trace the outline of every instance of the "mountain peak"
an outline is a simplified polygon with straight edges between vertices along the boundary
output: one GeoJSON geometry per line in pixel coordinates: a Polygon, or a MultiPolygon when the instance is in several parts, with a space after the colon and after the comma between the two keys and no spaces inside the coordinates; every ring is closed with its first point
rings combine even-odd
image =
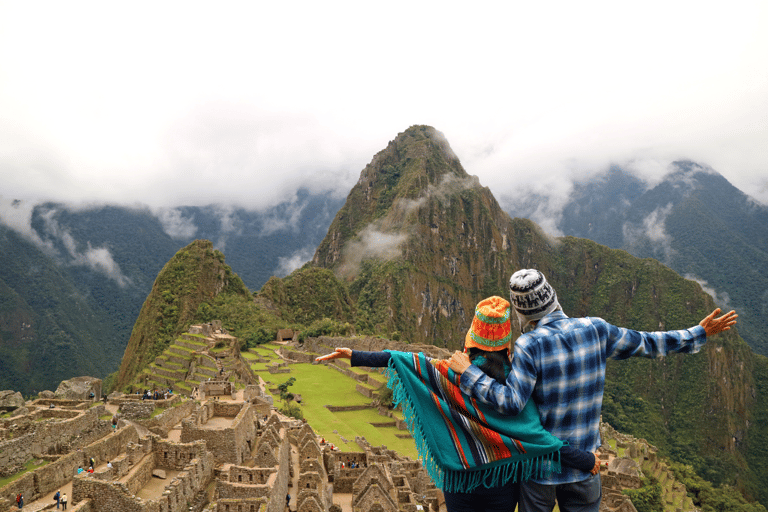
{"type": "Polygon", "coordinates": [[[391,193],[386,196],[391,196],[394,191],[396,196],[414,198],[430,184],[436,184],[446,174],[452,174],[462,178],[468,177],[443,134],[434,128],[426,125],[414,125],[397,135],[395,139],[389,142],[386,148],[375,155],[371,162],[363,169],[357,184],[366,188],[368,198],[375,194],[374,188],[384,188],[391,193]]]}
{"type": "Polygon", "coordinates": [[[385,149],[377,153],[361,172],[359,180],[349,193],[345,204],[340,210],[330,227],[328,234],[316,251],[313,262],[322,266],[334,268],[343,263],[342,249],[350,241],[370,241],[364,244],[365,252],[347,248],[347,252],[356,252],[355,260],[364,252],[368,256],[383,256],[386,260],[400,253],[399,245],[409,235],[408,226],[414,222],[413,214],[427,197],[444,193],[446,186],[452,190],[479,186],[477,179],[467,174],[442,133],[430,126],[416,125],[409,128],[390,141],[385,149]]]}

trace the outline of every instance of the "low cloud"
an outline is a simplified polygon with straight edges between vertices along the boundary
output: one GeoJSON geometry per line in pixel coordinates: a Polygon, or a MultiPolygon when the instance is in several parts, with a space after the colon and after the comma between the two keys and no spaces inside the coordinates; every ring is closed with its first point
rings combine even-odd
{"type": "Polygon", "coordinates": [[[303,211],[306,206],[306,202],[299,203],[294,194],[292,201],[287,205],[281,205],[279,210],[273,209],[267,214],[263,218],[261,230],[261,236],[267,236],[279,231],[296,230],[303,211]]]}
{"type": "Polygon", "coordinates": [[[638,224],[628,222],[623,225],[623,230],[624,244],[629,247],[629,252],[634,254],[642,252],[637,250],[642,245],[649,243],[658,259],[666,264],[670,263],[671,259],[675,252],[672,246],[673,238],[666,231],[665,222],[667,217],[672,209],[673,204],[671,203],[666,206],[658,208],[652,212],[638,224]]]}
{"type": "Polygon", "coordinates": [[[53,244],[50,240],[44,241],[32,227],[31,222],[33,211],[36,205],[33,202],[9,199],[0,196],[0,223],[13,230],[48,254],[53,254],[55,251],[53,244]]]}
{"type": "Polygon", "coordinates": [[[390,224],[394,222],[403,222],[409,214],[421,208],[427,200],[434,199],[442,201],[449,197],[453,196],[466,189],[480,187],[479,179],[475,176],[471,176],[467,178],[460,178],[453,174],[445,174],[437,185],[429,184],[423,195],[415,199],[401,198],[397,199],[393,204],[390,211],[387,216],[390,224]]]}
{"type": "Polygon", "coordinates": [[[729,294],[726,292],[718,293],[713,287],[709,286],[708,282],[692,274],[687,274],[682,277],[697,282],[702,287],[703,291],[710,295],[718,306],[724,308],[731,308],[729,294]]]}
{"type": "Polygon", "coordinates": [[[377,223],[372,223],[365,227],[360,233],[358,238],[350,241],[345,245],[342,266],[339,272],[345,276],[350,277],[358,274],[362,260],[373,258],[386,261],[396,258],[402,254],[400,246],[407,238],[407,233],[389,233],[381,231],[377,228],[377,223]]]}
{"type": "Polygon", "coordinates": [[[40,216],[43,221],[43,233],[38,233],[31,225],[32,216],[36,205],[30,202],[14,200],[6,200],[0,196],[0,222],[18,233],[56,261],[65,265],[89,267],[94,271],[102,274],[115,281],[121,288],[133,283],[123,274],[119,266],[114,260],[109,249],[105,247],[94,247],[90,241],[85,242],[85,248],[75,240],[70,231],[60,225],[56,219],[56,215],[59,210],[55,208],[50,208],[41,212],[40,216]],[[57,248],[57,242],[63,246],[65,253],[60,252],[57,248]]]}
{"type": "Polygon", "coordinates": [[[110,250],[105,247],[93,247],[90,241],[85,242],[85,248],[81,250],[80,246],[69,231],[58,223],[55,217],[58,210],[53,208],[42,213],[41,216],[44,221],[44,233],[54,244],[57,239],[64,247],[69,257],[64,259],[66,265],[89,267],[94,271],[102,274],[113,280],[121,287],[125,287],[131,284],[131,280],[124,276],[119,266],[114,260],[110,250]]]}
{"type": "Polygon", "coordinates": [[[305,247],[296,251],[292,254],[290,256],[278,258],[278,267],[275,269],[274,274],[279,277],[283,277],[302,267],[303,265],[311,260],[316,249],[312,247],[305,247]]]}
{"type": "Polygon", "coordinates": [[[189,239],[195,236],[198,228],[194,223],[194,215],[185,217],[179,208],[159,208],[152,211],[158,219],[164,230],[171,238],[180,240],[189,239]]]}
{"type": "Polygon", "coordinates": [[[396,199],[386,216],[371,223],[362,230],[356,240],[349,241],[344,248],[343,263],[340,273],[346,276],[354,276],[359,272],[361,262],[366,259],[371,258],[387,261],[402,256],[401,244],[410,236],[410,229],[407,220],[409,216],[423,206],[430,199],[444,200],[464,189],[480,187],[477,177],[459,178],[451,174],[446,174],[437,185],[429,185],[422,196],[414,199],[404,198],[396,199]]]}
{"type": "Polygon", "coordinates": [[[114,260],[109,249],[102,247],[93,248],[88,241],[87,248],[84,252],[73,253],[73,260],[69,263],[72,265],[86,266],[96,271],[105,275],[116,282],[121,287],[125,287],[132,284],[130,279],[123,275],[119,266],[114,260]]]}

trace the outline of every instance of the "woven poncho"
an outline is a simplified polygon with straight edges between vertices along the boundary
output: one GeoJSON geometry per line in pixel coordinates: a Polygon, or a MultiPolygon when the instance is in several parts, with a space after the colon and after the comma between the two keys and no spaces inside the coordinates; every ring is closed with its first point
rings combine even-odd
{"type": "Polygon", "coordinates": [[[517,416],[504,415],[462,394],[457,385],[460,376],[449,368],[446,361],[437,361],[433,365],[425,354],[390,351],[391,357],[387,371],[388,387],[393,390],[393,402],[401,405],[408,428],[415,441],[419,456],[437,487],[447,492],[470,492],[481,485],[490,488],[505,484],[511,480],[539,477],[560,470],[559,451],[563,443],[542,428],[536,406],[531,400],[517,416]]]}

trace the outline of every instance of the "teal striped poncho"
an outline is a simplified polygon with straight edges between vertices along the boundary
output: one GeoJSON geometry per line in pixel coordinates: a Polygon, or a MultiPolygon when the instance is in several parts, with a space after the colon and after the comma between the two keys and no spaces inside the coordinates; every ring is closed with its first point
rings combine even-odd
{"type": "Polygon", "coordinates": [[[460,376],[450,369],[446,361],[432,360],[422,353],[414,353],[391,351],[391,358],[387,369],[388,387],[393,390],[393,402],[401,405],[408,428],[415,441],[419,456],[437,487],[447,492],[470,492],[479,486],[496,487],[518,478],[525,479],[543,476],[553,471],[560,471],[559,450],[563,443],[542,427],[535,404],[531,400],[517,416],[503,415],[461,393],[458,384],[460,376]]]}

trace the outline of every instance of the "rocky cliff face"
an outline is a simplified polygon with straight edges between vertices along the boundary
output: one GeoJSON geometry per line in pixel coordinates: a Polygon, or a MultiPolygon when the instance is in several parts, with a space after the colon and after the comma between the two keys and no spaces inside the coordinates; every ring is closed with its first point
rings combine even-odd
{"type": "MultiPolygon", "coordinates": [[[[466,173],[441,134],[429,126],[414,126],[399,135],[367,165],[315,254],[313,263],[333,270],[348,285],[358,318],[365,318],[371,332],[401,333],[404,340],[458,349],[477,302],[488,295],[507,295],[508,278],[518,268],[539,267],[552,283],[567,314],[600,316],[612,322],[641,330],[662,330],[692,327],[715,306],[698,284],[684,279],[655,260],[634,258],[624,251],[610,249],[587,240],[570,237],[555,239],[547,237],[533,222],[511,218],[502,211],[490,191],[466,173]]],[[[640,402],[637,408],[615,403],[610,407],[638,429],[631,434],[648,437],[668,450],[700,461],[699,469],[715,465],[723,480],[735,482],[733,475],[740,474],[740,482],[754,481],[756,475],[744,470],[745,447],[766,435],[749,426],[756,412],[756,384],[750,370],[754,356],[734,330],[709,342],[703,354],[650,361],[612,362],[608,370],[612,384],[607,387],[619,398],[624,391],[640,402]]],[[[765,365],[764,357],[755,364],[765,365]]]]}
{"type": "Polygon", "coordinates": [[[205,240],[196,240],[180,251],[166,264],[158,275],[151,291],[144,304],[134,327],[121,364],[116,385],[118,389],[123,387],[177,336],[187,330],[200,304],[210,300],[223,291],[249,295],[249,291],[237,275],[233,274],[229,266],[224,263],[223,253],[213,249],[212,242],[205,240]]]}

